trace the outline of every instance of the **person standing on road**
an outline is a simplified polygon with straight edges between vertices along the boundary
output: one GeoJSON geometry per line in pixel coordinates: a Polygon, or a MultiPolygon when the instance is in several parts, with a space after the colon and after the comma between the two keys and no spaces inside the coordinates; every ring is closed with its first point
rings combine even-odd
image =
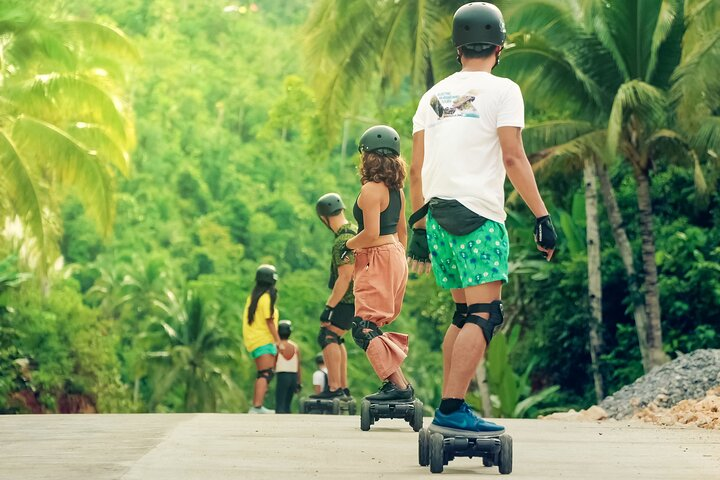
{"type": "Polygon", "coordinates": [[[313,387],[316,394],[323,392],[328,390],[328,371],[325,365],[324,357],[322,352],[317,354],[315,358],[316,366],[317,370],[313,374],[313,387]]]}
{"type": "Polygon", "coordinates": [[[408,335],[396,333],[383,333],[381,328],[393,322],[400,313],[407,283],[408,269],[405,254],[407,231],[404,214],[405,201],[403,186],[406,174],[404,162],[400,155],[400,135],[390,126],[379,125],[370,128],[361,136],[359,148],[361,155],[360,173],[362,186],[352,212],[358,225],[358,234],[346,242],[347,256],[353,250],[355,257],[354,281],[355,307],[355,319],[352,331],[354,342],[364,350],[376,374],[384,382],[378,392],[365,398],[372,401],[404,401],[414,399],[414,391],[402,372],[401,366],[407,356],[408,346],[408,335]]]}
{"type": "Polygon", "coordinates": [[[248,413],[257,414],[275,413],[263,406],[265,396],[274,374],[275,359],[278,352],[277,345],[281,343],[277,328],[279,313],[275,305],[278,294],[276,286],[278,275],[275,267],[271,265],[260,265],[256,272],[255,286],[246,302],[243,318],[243,340],[246,347],[256,364],[257,376],[254,386],[253,404],[248,413]]]}
{"type": "Polygon", "coordinates": [[[503,427],[482,419],[470,410],[464,399],[472,377],[494,333],[503,322],[502,285],[508,281],[509,240],[505,226],[504,185],[506,175],[537,219],[534,234],[538,249],[550,260],[555,249],[556,235],[548,212],[538,190],[532,169],[523,148],[521,131],[524,126],[524,104],[519,86],[508,79],[494,76],[491,72],[498,62],[506,37],[505,25],[500,9],[489,3],[477,2],[464,5],[457,10],[453,22],[453,38],[462,70],[441,81],[423,95],[413,119],[413,150],[411,170],[411,202],[415,212],[409,221],[414,231],[408,254],[413,271],[427,271],[430,264],[438,286],[451,291],[457,309],[443,341],[443,376],[442,399],[432,424],[443,427],[475,431],[502,431],[503,427]]]}
{"type": "Polygon", "coordinates": [[[281,320],[278,325],[278,333],[280,340],[278,347],[279,352],[277,356],[275,368],[275,372],[277,376],[276,389],[276,413],[290,413],[292,398],[295,393],[299,393],[302,385],[300,363],[301,365],[301,357],[298,345],[289,338],[292,332],[292,322],[289,320],[281,320]]]}
{"type": "Polygon", "coordinates": [[[347,377],[347,353],[343,337],[352,326],[355,310],[353,291],[353,274],[355,258],[351,252],[343,255],[345,243],[357,233],[355,227],[345,218],[345,206],[340,196],[335,193],[329,193],[322,196],[316,203],[316,211],[319,219],[335,234],[331,253],[330,276],[328,286],[332,291],[320,316],[320,330],[318,336],[318,342],[323,353],[329,382],[328,389],[310,396],[315,399],[326,399],[338,397],[351,398],[347,377]]]}

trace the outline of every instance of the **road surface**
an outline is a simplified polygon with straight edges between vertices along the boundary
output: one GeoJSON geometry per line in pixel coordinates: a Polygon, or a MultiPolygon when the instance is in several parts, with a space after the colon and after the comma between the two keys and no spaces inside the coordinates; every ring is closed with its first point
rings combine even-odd
{"type": "MultiPolygon", "coordinates": [[[[401,420],[379,420],[368,433],[360,431],[358,416],[201,414],[193,415],[64,415],[0,416],[0,479],[24,480],[57,479],[127,480],[196,480],[235,479],[243,480],[362,479],[472,478],[499,477],[498,468],[484,468],[480,459],[458,458],[449,464],[442,475],[433,475],[417,464],[417,435],[401,420]]],[[[561,478],[574,480],[675,479],[689,480],[720,479],[720,432],[689,428],[663,428],[644,424],[623,422],[565,422],[546,420],[503,420],[514,441],[514,469],[510,479],[554,480],[561,478]]]]}

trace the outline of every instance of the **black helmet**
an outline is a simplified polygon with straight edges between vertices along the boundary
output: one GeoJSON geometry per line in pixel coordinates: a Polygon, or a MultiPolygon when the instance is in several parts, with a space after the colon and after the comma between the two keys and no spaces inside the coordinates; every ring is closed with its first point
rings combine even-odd
{"type": "Polygon", "coordinates": [[[322,353],[318,353],[315,358],[316,365],[317,364],[323,364],[324,362],[324,358],[322,353]]]}
{"type": "Polygon", "coordinates": [[[278,279],[278,275],[275,266],[267,264],[263,264],[258,267],[256,273],[256,283],[261,284],[270,285],[274,285],[278,279]]]}
{"type": "Polygon", "coordinates": [[[377,152],[384,155],[400,155],[400,137],[396,130],[389,126],[383,125],[378,125],[370,128],[364,132],[360,139],[358,148],[359,152],[377,152]]]}
{"type": "Polygon", "coordinates": [[[319,217],[329,217],[338,215],[346,208],[339,194],[335,193],[327,193],[318,200],[316,204],[316,211],[319,217]]]}
{"type": "Polygon", "coordinates": [[[453,28],[452,35],[453,41],[456,47],[477,44],[481,44],[499,46],[503,46],[506,38],[506,28],[501,11],[495,5],[485,2],[473,2],[461,6],[456,12],[453,19],[453,28]]]}
{"type": "Polygon", "coordinates": [[[289,337],[292,332],[292,322],[289,320],[280,320],[278,324],[278,334],[281,338],[285,338],[285,339],[289,338],[289,337]]]}

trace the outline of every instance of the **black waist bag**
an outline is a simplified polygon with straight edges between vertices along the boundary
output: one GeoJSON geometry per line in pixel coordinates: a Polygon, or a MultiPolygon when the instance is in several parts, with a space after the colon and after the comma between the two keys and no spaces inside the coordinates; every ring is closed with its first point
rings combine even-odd
{"type": "Polygon", "coordinates": [[[484,225],[487,219],[472,211],[456,200],[449,200],[432,198],[428,204],[429,208],[434,218],[441,227],[449,233],[456,236],[461,236],[468,235],[484,225]]]}

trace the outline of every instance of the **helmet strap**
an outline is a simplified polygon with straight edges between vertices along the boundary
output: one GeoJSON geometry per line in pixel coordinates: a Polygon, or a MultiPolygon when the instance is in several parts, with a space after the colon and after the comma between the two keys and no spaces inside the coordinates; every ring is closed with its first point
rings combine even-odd
{"type": "Polygon", "coordinates": [[[334,232],[330,225],[329,218],[330,217],[323,216],[319,216],[319,217],[324,225],[330,230],[334,232]]]}
{"type": "Polygon", "coordinates": [[[491,68],[493,69],[499,65],[500,61],[500,55],[503,47],[497,46],[495,51],[496,59],[494,66],[491,68]]]}

